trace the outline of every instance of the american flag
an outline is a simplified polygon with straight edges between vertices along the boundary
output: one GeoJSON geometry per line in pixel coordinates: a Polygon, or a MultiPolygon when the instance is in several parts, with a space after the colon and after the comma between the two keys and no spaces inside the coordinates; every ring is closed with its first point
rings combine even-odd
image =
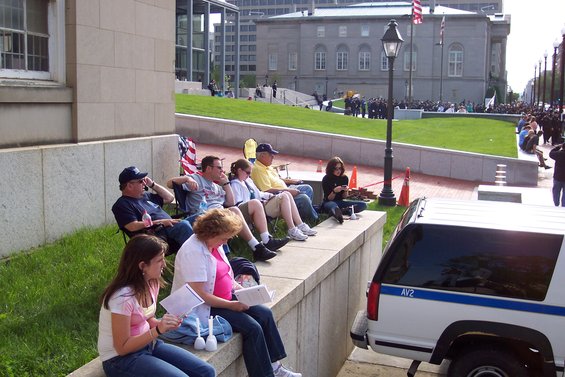
{"type": "Polygon", "coordinates": [[[423,21],[422,9],[421,2],[420,0],[413,0],[413,23],[416,24],[421,24],[423,21]]]}
{"type": "Polygon", "coordinates": [[[443,44],[444,35],[445,25],[445,16],[443,16],[440,27],[440,44],[443,44]]]}

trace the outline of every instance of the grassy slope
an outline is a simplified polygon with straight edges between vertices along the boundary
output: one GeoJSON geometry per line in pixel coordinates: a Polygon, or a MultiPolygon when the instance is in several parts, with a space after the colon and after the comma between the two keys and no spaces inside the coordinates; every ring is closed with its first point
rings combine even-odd
{"type": "MultiPolygon", "coordinates": [[[[353,136],[382,140],[386,139],[386,121],[347,117],[322,111],[315,111],[297,107],[284,106],[258,102],[215,97],[182,95],[178,94],[176,108],[177,112],[191,114],[246,121],[353,136]]],[[[508,122],[475,118],[434,118],[417,120],[393,121],[393,142],[404,143],[510,157],[517,157],[515,142],[514,125],[508,122]]]]}

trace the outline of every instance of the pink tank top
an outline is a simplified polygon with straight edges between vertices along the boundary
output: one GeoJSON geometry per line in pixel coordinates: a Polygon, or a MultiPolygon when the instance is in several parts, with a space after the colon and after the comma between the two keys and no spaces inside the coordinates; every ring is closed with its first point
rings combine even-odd
{"type": "Polygon", "coordinates": [[[232,300],[232,290],[233,284],[231,275],[229,273],[230,267],[222,258],[217,248],[212,249],[212,255],[216,258],[217,262],[216,271],[216,277],[215,281],[213,294],[218,297],[228,300],[232,300]]]}

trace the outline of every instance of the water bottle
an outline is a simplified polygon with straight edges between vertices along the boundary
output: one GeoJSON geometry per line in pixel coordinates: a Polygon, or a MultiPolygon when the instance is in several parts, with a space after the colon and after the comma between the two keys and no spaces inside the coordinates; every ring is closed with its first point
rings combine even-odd
{"type": "Polygon", "coordinates": [[[203,196],[202,199],[199,205],[199,210],[197,211],[201,214],[205,213],[207,211],[208,207],[205,196],[204,198],[203,196]]]}
{"type": "Polygon", "coordinates": [[[146,228],[150,227],[153,225],[151,217],[147,212],[145,209],[144,212],[142,216],[142,220],[146,228]]]}

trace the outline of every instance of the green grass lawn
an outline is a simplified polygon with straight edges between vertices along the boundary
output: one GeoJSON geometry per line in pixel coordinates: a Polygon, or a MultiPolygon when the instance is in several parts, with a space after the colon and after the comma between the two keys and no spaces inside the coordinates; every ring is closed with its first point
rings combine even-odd
{"type": "MultiPolygon", "coordinates": [[[[207,96],[185,95],[177,94],[176,112],[182,113],[253,122],[316,131],[382,140],[386,140],[386,120],[373,120],[349,117],[323,111],[314,111],[303,108],[250,101],[207,96]]],[[[393,142],[403,143],[509,157],[517,157],[515,134],[515,126],[512,122],[475,118],[433,118],[417,120],[393,121],[393,142]]]]}
{"type": "MultiPolygon", "coordinates": [[[[83,229],[56,242],[27,252],[20,253],[8,260],[0,261],[0,334],[5,334],[0,345],[0,376],[9,377],[64,376],[98,356],[96,347],[98,326],[99,296],[115,272],[124,243],[121,234],[116,234],[116,226],[112,225],[94,229],[83,229]]],[[[373,203],[370,209],[388,211],[388,218],[383,238],[386,242],[405,208],[400,207],[381,207],[373,203]]],[[[167,296],[170,290],[170,285],[160,292],[160,298],[167,296]]],[[[247,246],[242,240],[236,240],[235,245],[247,246]]],[[[172,277],[170,271],[164,277],[171,283],[172,277]]],[[[168,261],[171,267],[175,256],[169,256],[168,261]]],[[[279,230],[283,232],[287,229],[283,223],[279,230]]]]}

